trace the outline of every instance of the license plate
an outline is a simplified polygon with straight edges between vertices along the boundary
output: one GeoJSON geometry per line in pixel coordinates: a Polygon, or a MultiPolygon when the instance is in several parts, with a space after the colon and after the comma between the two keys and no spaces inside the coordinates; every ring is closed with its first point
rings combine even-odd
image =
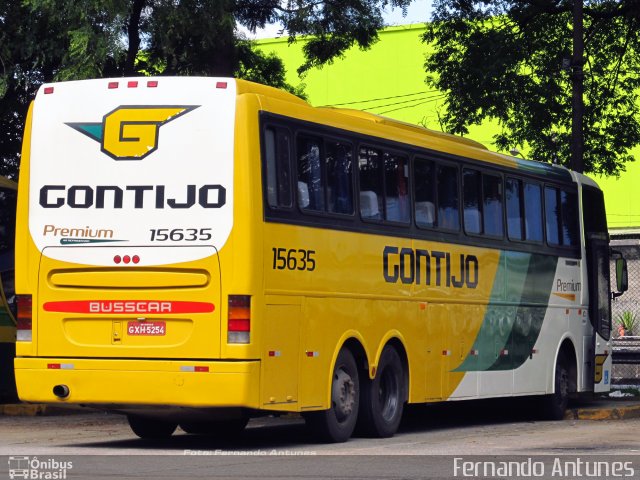
{"type": "Polygon", "coordinates": [[[128,322],[127,331],[128,336],[164,336],[166,333],[166,322],[162,321],[155,321],[153,322],[128,322]]]}

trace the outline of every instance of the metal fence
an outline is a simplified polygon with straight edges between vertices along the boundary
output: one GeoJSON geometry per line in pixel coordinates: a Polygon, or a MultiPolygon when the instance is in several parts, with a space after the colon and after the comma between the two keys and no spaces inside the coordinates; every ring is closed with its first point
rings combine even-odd
{"type": "MultiPolygon", "coordinates": [[[[622,253],[627,262],[628,270],[629,290],[623,295],[612,301],[613,330],[612,332],[614,356],[615,363],[612,370],[612,383],[636,385],[640,383],[640,365],[631,363],[639,358],[640,354],[640,240],[617,240],[612,242],[612,248],[622,253]],[[619,329],[621,320],[625,316],[635,320],[635,325],[632,330],[623,332],[619,329]]],[[[612,258],[611,267],[612,292],[616,290],[615,263],[612,258]]]]}

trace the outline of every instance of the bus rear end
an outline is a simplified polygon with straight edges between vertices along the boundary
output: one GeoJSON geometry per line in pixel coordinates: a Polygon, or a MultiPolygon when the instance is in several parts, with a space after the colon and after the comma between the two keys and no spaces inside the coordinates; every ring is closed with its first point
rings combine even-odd
{"type": "MultiPolygon", "coordinates": [[[[16,373],[19,396],[23,401],[87,404],[128,412],[153,412],[157,407],[236,407],[257,405],[258,361],[222,361],[222,337],[227,344],[231,313],[248,308],[248,297],[222,295],[220,253],[230,241],[233,219],[234,126],[236,111],[236,81],[229,79],[194,78],[92,80],[44,85],[38,93],[30,111],[25,134],[19,189],[16,290],[18,294],[18,319],[16,373]]],[[[238,339],[242,343],[244,322],[238,317],[238,339]]]]}

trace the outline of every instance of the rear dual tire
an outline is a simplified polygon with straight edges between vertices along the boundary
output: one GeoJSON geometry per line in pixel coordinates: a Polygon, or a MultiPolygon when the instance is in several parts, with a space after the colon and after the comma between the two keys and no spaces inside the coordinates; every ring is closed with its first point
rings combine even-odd
{"type": "Polygon", "coordinates": [[[357,432],[365,436],[383,438],[393,436],[397,431],[401,421],[404,405],[407,398],[405,382],[405,374],[402,360],[396,349],[390,346],[385,346],[378,363],[377,374],[373,380],[367,379],[362,385],[360,401],[360,414],[357,425],[357,432]]]}
{"type": "Polygon", "coordinates": [[[306,424],[320,440],[333,443],[346,442],[356,429],[358,434],[374,437],[390,437],[395,434],[399,426],[407,396],[406,378],[403,361],[395,348],[387,345],[379,358],[377,376],[372,380],[360,378],[356,363],[352,353],[346,349],[340,350],[333,372],[331,394],[331,406],[328,410],[305,413],[306,424]]]}
{"type": "Polygon", "coordinates": [[[319,440],[332,443],[339,443],[347,441],[351,436],[354,430],[358,416],[360,393],[359,373],[352,353],[347,349],[342,349],[338,355],[333,371],[331,391],[331,406],[328,410],[305,413],[305,420],[307,425],[319,440]]]}

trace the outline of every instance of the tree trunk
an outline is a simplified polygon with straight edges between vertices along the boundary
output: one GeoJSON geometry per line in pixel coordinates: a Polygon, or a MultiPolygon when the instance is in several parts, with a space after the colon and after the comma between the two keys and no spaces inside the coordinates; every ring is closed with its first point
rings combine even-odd
{"type": "Polygon", "coordinates": [[[128,39],[128,47],[126,59],[123,70],[123,74],[126,76],[131,76],[136,75],[135,66],[135,62],[140,46],[140,24],[139,26],[142,11],[145,6],[146,0],[134,0],[132,3],[127,29],[128,39]]]}

